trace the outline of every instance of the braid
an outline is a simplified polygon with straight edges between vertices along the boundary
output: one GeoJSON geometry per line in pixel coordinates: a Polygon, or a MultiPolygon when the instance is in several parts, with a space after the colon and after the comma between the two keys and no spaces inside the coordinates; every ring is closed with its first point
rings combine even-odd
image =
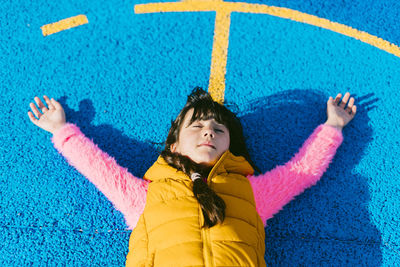
{"type": "Polygon", "coordinates": [[[161,152],[161,155],[168,164],[176,169],[185,173],[190,177],[195,173],[199,173],[202,178],[200,179],[195,179],[193,183],[193,192],[200,205],[203,212],[204,219],[204,223],[203,228],[206,227],[210,228],[218,223],[223,223],[225,216],[225,211],[226,205],[222,198],[217,195],[203,180],[203,177],[207,177],[210,170],[210,167],[193,162],[190,158],[181,155],[177,153],[174,153],[169,150],[165,150],[161,152]]]}

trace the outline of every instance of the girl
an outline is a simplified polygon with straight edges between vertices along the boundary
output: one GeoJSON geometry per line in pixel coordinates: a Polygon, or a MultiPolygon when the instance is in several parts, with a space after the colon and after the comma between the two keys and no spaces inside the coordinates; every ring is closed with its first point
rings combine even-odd
{"type": "Polygon", "coordinates": [[[126,264],[128,266],[265,266],[265,233],[266,221],[272,217],[297,195],[317,182],[327,168],[343,139],[341,129],[353,119],[356,113],[356,105],[348,92],[343,96],[339,93],[334,100],[330,96],[327,105],[327,121],[317,127],[295,156],[287,163],[259,176],[254,176],[254,166],[247,151],[240,122],[236,116],[224,106],[213,101],[209,94],[200,88],[195,88],[189,96],[186,104],[172,125],[165,143],[165,149],[141,179],[133,176],[124,168],[119,166],[114,159],[99,149],[92,141],[85,137],[76,125],[66,122],[65,114],[61,105],[55,100],[44,96],[48,108],[35,96],[37,107],[31,102],[30,107],[38,119],[29,111],[28,115],[33,124],[53,134],[52,141],[56,149],[80,172],[96,185],[125,217],[127,225],[132,230],[126,264]]]}

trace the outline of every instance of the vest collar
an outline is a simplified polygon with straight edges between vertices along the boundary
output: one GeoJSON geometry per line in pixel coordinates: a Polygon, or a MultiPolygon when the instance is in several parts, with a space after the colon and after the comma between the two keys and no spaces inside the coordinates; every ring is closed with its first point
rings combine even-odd
{"type": "MultiPolygon", "coordinates": [[[[228,150],[223,154],[211,170],[208,177],[207,181],[209,181],[215,176],[224,173],[235,173],[240,174],[245,176],[254,174],[254,170],[244,157],[240,156],[235,156],[228,150]]],[[[191,180],[191,178],[184,173],[171,166],[160,156],[159,156],[157,160],[148,170],[144,175],[144,179],[152,181],[168,178],[172,178],[182,180],[191,180]]]]}

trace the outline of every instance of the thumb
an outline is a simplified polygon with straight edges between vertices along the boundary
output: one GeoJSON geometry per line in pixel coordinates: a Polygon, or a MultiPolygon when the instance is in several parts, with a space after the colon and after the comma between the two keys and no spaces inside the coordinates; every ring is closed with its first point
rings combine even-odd
{"type": "Polygon", "coordinates": [[[62,107],[60,103],[58,102],[53,98],[52,97],[51,101],[56,108],[57,109],[62,109],[62,107]]]}
{"type": "Polygon", "coordinates": [[[334,104],[334,100],[333,97],[330,96],[327,102],[327,107],[328,109],[333,106],[334,106],[335,102],[334,104]]]}
{"type": "Polygon", "coordinates": [[[327,102],[327,106],[326,113],[328,118],[329,118],[329,114],[332,106],[333,104],[333,98],[330,96],[327,102]]]}

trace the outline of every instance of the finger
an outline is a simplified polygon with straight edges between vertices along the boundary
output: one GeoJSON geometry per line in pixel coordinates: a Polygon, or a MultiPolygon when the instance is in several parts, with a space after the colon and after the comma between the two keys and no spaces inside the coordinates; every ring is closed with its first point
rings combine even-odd
{"type": "Polygon", "coordinates": [[[35,97],[34,99],[39,108],[43,113],[47,111],[48,110],[47,108],[42,102],[39,97],[35,97]]]}
{"type": "Polygon", "coordinates": [[[350,95],[350,93],[348,92],[346,92],[343,98],[341,103],[340,104],[340,105],[343,109],[346,105],[349,99],[350,95]]]}
{"type": "Polygon", "coordinates": [[[55,109],[54,105],[52,104],[49,98],[45,95],[43,96],[50,110],[51,109],[55,109]]]}
{"type": "Polygon", "coordinates": [[[334,103],[338,105],[342,96],[342,94],[340,93],[336,95],[338,96],[335,97],[334,103]]]}
{"type": "Polygon", "coordinates": [[[30,105],[31,108],[36,117],[40,119],[40,118],[42,115],[37,108],[36,105],[31,102],[30,105]]]}
{"type": "Polygon", "coordinates": [[[353,104],[354,106],[354,101],[355,101],[353,97],[351,97],[347,106],[346,111],[351,112],[352,110],[353,104]]]}
{"type": "Polygon", "coordinates": [[[34,116],[32,113],[33,112],[28,111],[28,115],[32,123],[35,123],[33,124],[37,125],[37,121],[38,121],[34,116]]]}
{"type": "Polygon", "coordinates": [[[357,111],[357,106],[354,105],[352,108],[352,114],[354,117],[357,111]]]}
{"type": "Polygon", "coordinates": [[[58,102],[53,98],[52,97],[51,101],[55,108],[58,109],[62,109],[62,107],[60,103],[58,102]]]}

